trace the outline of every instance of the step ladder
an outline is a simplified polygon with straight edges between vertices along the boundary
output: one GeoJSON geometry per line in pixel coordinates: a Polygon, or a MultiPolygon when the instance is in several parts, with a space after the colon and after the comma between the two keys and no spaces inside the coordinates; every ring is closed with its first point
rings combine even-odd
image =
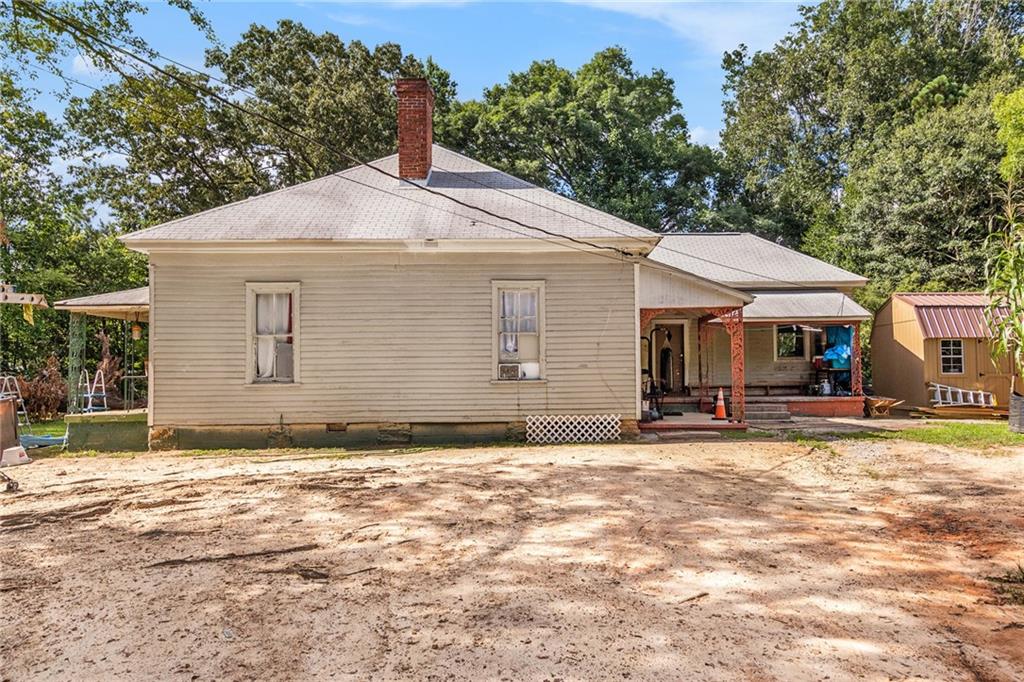
{"type": "Polygon", "coordinates": [[[930,402],[936,407],[957,406],[991,408],[996,406],[996,402],[992,393],[978,390],[971,390],[929,382],[929,390],[931,394],[930,402]]]}
{"type": "Polygon", "coordinates": [[[88,373],[84,368],[81,372],[78,384],[78,396],[82,406],[82,412],[87,413],[99,412],[108,410],[107,395],[105,384],[105,378],[102,370],[97,370],[91,381],[88,373]]]}
{"type": "Polygon", "coordinates": [[[18,428],[27,432],[31,432],[31,425],[17,378],[12,375],[0,376],[0,399],[4,399],[15,398],[18,428]]]}

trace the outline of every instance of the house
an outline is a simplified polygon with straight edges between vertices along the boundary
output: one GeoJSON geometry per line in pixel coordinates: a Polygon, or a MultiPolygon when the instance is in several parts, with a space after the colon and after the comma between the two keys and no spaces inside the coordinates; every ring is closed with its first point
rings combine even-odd
{"type": "Polygon", "coordinates": [[[871,350],[873,387],[878,394],[903,400],[908,407],[928,407],[932,397],[928,387],[933,383],[965,389],[986,391],[992,393],[998,405],[1005,406],[1009,403],[1011,373],[1009,359],[993,360],[991,349],[992,334],[985,312],[991,301],[985,294],[975,293],[895,293],[877,312],[871,334],[871,350]]]}
{"type": "Polygon", "coordinates": [[[731,397],[731,418],[742,424],[749,394],[773,403],[770,410],[861,414],[858,324],[868,316],[847,295],[865,279],[750,235],[660,235],[544,190],[432,143],[432,93],[424,80],[398,80],[399,153],[312,181],[192,215],[121,237],[126,246],[149,255],[149,434],[151,447],[264,446],[270,441],[304,445],[521,437],[528,423],[539,440],[635,433],[642,414],[644,385],[663,384],[680,412],[691,412],[706,428],[712,393],[721,385],[731,397]],[[847,370],[820,367],[831,333],[834,346],[846,348],[847,370]],[[846,395],[806,395],[824,382],[846,395]]]}

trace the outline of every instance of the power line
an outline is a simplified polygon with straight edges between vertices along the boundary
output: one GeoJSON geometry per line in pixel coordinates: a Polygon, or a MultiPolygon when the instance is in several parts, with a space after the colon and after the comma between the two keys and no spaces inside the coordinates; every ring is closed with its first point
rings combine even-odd
{"type": "MultiPolygon", "coordinates": [[[[502,215],[401,177],[364,161],[347,151],[326,143],[294,130],[263,113],[249,109],[230,100],[204,85],[187,80],[132,52],[108,41],[85,28],[78,22],[51,11],[40,3],[33,3],[22,0],[12,0],[13,4],[29,8],[29,12],[38,12],[70,29],[73,33],[83,34],[105,47],[136,61],[184,86],[197,90],[225,105],[246,114],[260,119],[295,137],[319,146],[355,164],[364,166],[380,174],[450,201],[465,208],[482,213],[496,219],[509,222],[529,230],[534,230],[554,239],[562,239],[594,249],[612,251],[630,259],[634,255],[615,247],[599,244],[551,231],[502,215]]],[[[502,226],[490,224],[477,218],[461,216],[473,221],[488,224],[499,229],[508,229],[502,226]]],[[[384,188],[354,181],[367,187],[387,192],[384,188]]],[[[521,236],[527,236],[520,233],[508,230],[521,236]]]]}
{"type": "MultiPolygon", "coordinates": [[[[200,91],[225,105],[266,122],[290,135],[319,146],[358,165],[365,166],[381,174],[448,200],[466,208],[545,234],[554,239],[563,239],[595,249],[609,250],[626,257],[634,256],[620,248],[597,244],[525,223],[516,219],[507,217],[423,185],[408,180],[369,163],[349,152],[294,130],[265,114],[243,107],[202,84],[191,82],[130,51],[104,39],[77,21],[47,9],[42,3],[28,3],[23,0],[12,0],[12,4],[21,4],[38,11],[78,33],[84,34],[102,45],[138,62],[184,86],[200,91]]],[[[638,236],[619,231],[484,183],[470,176],[438,165],[438,169],[488,189],[611,233],[648,245],[647,241],[638,236]]],[[[662,250],[737,272],[799,288],[814,289],[818,287],[795,282],[748,270],[658,244],[662,250]]],[[[151,50],[154,55],[202,77],[225,85],[236,92],[241,92],[259,101],[265,101],[255,93],[210,74],[151,50]]],[[[447,211],[448,213],[526,237],[532,236],[482,220],[447,211]]],[[[357,181],[337,173],[335,175],[364,186],[409,200],[411,197],[396,194],[385,189],[357,181]]],[[[415,202],[437,210],[445,210],[422,202],[415,202]]],[[[121,73],[139,83],[137,78],[121,73]]],[[[663,234],[651,233],[656,236],[667,236],[663,234]]]]}
{"type": "MultiPolygon", "coordinates": [[[[602,225],[502,189],[482,182],[471,176],[436,164],[432,165],[438,169],[456,176],[482,187],[569,218],[590,226],[627,238],[632,239],[646,246],[648,242],[638,236],[619,231],[606,225],[602,225]]],[[[787,280],[747,270],[693,254],[681,251],[659,244],[660,249],[737,272],[799,288],[813,289],[817,287],[787,280]]],[[[266,103],[266,100],[253,91],[230,82],[222,78],[169,57],[155,50],[151,50],[154,55],[169,63],[226,86],[236,93],[243,93],[258,101],[266,103]]],[[[377,168],[368,163],[360,160],[353,155],[349,155],[350,160],[355,158],[359,164],[377,168]]],[[[663,233],[651,233],[659,237],[670,236],[663,233]]],[[[322,143],[314,142],[326,147],[322,143]]]]}
{"type": "MultiPolygon", "coordinates": [[[[342,171],[331,175],[363,187],[385,193],[419,205],[467,220],[474,224],[478,223],[500,229],[530,239],[534,239],[577,251],[588,255],[601,257],[620,263],[624,261],[624,256],[615,256],[579,247],[569,243],[559,242],[549,238],[532,235],[522,232],[475,217],[470,216],[421,201],[413,197],[398,193],[345,176],[342,171]]],[[[31,65],[27,65],[39,72],[49,73],[96,92],[101,89],[73,78],[31,65]]],[[[151,106],[136,99],[136,104],[153,112],[158,111],[151,106]]],[[[121,74],[126,78],[130,79],[139,84],[145,85],[143,81],[133,76],[126,74],[121,74]]],[[[222,207],[214,207],[206,210],[216,210],[222,207]]]]}

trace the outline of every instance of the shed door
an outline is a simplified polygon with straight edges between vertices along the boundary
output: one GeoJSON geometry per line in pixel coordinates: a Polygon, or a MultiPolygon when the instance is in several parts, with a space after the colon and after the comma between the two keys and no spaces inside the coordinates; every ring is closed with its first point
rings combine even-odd
{"type": "Polygon", "coordinates": [[[977,354],[978,375],[982,386],[982,390],[993,393],[999,405],[1004,406],[1008,405],[1011,381],[1011,375],[1009,369],[1009,360],[1005,357],[996,362],[992,360],[988,343],[980,339],[976,346],[977,354]]]}

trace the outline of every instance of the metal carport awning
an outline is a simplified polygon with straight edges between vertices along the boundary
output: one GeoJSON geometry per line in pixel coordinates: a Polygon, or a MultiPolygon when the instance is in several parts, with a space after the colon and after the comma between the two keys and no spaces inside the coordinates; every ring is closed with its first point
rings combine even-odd
{"type": "Polygon", "coordinates": [[[53,305],[56,309],[98,317],[117,319],[140,322],[148,322],[149,310],[149,287],[117,291],[59,301],[53,305]]]}
{"type": "Polygon", "coordinates": [[[864,321],[871,318],[871,314],[847,295],[834,291],[819,291],[788,290],[784,291],[752,291],[754,301],[746,305],[743,310],[744,323],[791,322],[828,322],[851,323],[864,321]]]}

